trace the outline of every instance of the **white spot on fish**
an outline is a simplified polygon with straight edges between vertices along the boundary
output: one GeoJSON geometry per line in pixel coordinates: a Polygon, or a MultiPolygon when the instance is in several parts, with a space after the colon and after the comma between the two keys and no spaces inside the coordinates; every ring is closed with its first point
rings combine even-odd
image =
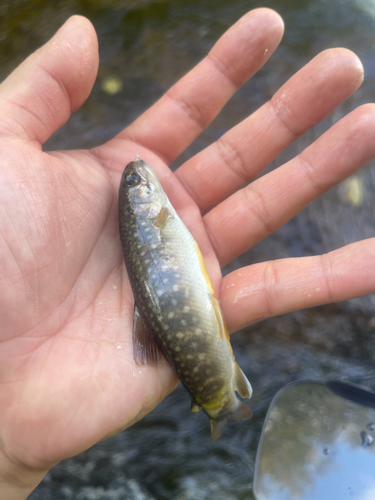
{"type": "MultiPolygon", "coordinates": [[[[176,346],[175,349],[176,352],[180,352],[181,350],[182,349],[178,346],[176,346]]],[[[182,363],[181,366],[183,366],[182,363]]]]}
{"type": "Polygon", "coordinates": [[[176,335],[177,338],[182,338],[183,337],[183,333],[181,332],[177,332],[176,335]]]}
{"type": "Polygon", "coordinates": [[[198,329],[195,329],[195,333],[199,335],[203,332],[202,331],[200,328],[196,328],[198,329]]]}
{"type": "Polygon", "coordinates": [[[201,360],[205,359],[206,355],[207,354],[201,353],[199,353],[198,356],[199,360],[201,360]]]}
{"type": "Polygon", "coordinates": [[[122,349],[122,347],[123,346],[119,345],[115,348],[118,349],[122,349]]]}
{"type": "Polygon", "coordinates": [[[188,288],[185,288],[185,292],[184,295],[187,299],[189,296],[190,292],[188,288]]]}
{"type": "Polygon", "coordinates": [[[194,349],[197,348],[198,345],[197,342],[192,342],[191,345],[194,349]]]}
{"type": "Polygon", "coordinates": [[[184,306],[183,310],[186,314],[187,313],[190,311],[190,307],[188,306],[184,306]]]}
{"type": "Polygon", "coordinates": [[[168,278],[164,278],[163,281],[164,284],[168,283],[168,278]]]}
{"type": "Polygon", "coordinates": [[[164,294],[164,290],[160,289],[158,289],[157,292],[156,292],[159,297],[160,297],[164,294]]]}
{"type": "Polygon", "coordinates": [[[156,249],[157,247],[157,245],[155,244],[151,244],[151,249],[156,249]]]}
{"type": "Polygon", "coordinates": [[[177,292],[179,289],[178,285],[173,285],[173,291],[177,292]]]}
{"type": "Polygon", "coordinates": [[[193,360],[193,356],[190,354],[188,354],[187,357],[187,359],[191,360],[192,358],[193,360]]]}
{"type": "Polygon", "coordinates": [[[186,326],[186,324],[187,324],[185,320],[181,320],[181,325],[186,326]]]}
{"type": "Polygon", "coordinates": [[[169,312],[168,314],[168,318],[171,319],[174,317],[174,312],[169,312]]]}
{"type": "Polygon", "coordinates": [[[176,299],[172,299],[172,304],[175,306],[177,306],[177,300],[176,299]]]}

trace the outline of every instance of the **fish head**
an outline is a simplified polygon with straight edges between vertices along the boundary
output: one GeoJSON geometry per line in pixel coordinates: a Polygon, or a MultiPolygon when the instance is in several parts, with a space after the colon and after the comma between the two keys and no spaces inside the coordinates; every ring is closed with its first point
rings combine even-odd
{"type": "Polygon", "coordinates": [[[126,198],[128,204],[130,204],[138,216],[146,218],[152,218],[156,217],[166,202],[166,196],[158,179],[148,164],[144,160],[137,159],[128,163],[123,173],[120,186],[120,196],[126,198]]]}

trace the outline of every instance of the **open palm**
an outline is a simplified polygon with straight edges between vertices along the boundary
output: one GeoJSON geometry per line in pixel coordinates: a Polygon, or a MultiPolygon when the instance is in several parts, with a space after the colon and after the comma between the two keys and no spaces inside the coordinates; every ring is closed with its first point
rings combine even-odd
{"type": "Polygon", "coordinates": [[[264,64],[282,38],[282,20],[272,10],[258,9],[245,16],[219,40],[206,59],[181,80],[161,100],[109,143],[89,151],[43,152],[41,146],[86,99],[95,80],[98,62],[96,37],[90,22],[80,17],[71,18],[48,44],[27,59],[0,87],[0,195],[0,451],[11,461],[46,470],[55,462],[79,452],[141,418],[175,387],[178,380],[168,365],[138,368],[133,361],[132,342],[133,298],[125,270],[118,232],[117,191],[122,170],[137,155],[152,165],[177,211],[199,243],[231,331],[264,317],[333,300],[340,300],[375,291],[375,242],[369,239],[322,256],[257,264],[221,278],[220,268],[286,222],[309,202],[371,160],[375,154],[375,117],[373,105],[362,106],[343,119],[300,155],[268,175],[252,181],[287,145],[333,110],[359,86],[363,76],[361,64],[353,53],[341,48],[323,52],[281,88],[272,100],[172,174],[168,166],[217,115],[232,94],[264,64]]]}

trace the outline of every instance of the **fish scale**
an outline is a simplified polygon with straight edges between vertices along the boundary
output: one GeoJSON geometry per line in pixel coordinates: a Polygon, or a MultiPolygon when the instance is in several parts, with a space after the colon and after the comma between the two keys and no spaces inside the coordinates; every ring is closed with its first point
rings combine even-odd
{"type": "Polygon", "coordinates": [[[126,166],[120,183],[119,203],[120,234],[127,271],[134,295],[135,305],[134,337],[136,362],[158,362],[163,356],[176,371],[182,383],[193,399],[193,411],[204,410],[211,420],[211,434],[215,439],[222,433],[230,418],[243,421],[251,416],[251,412],[235,395],[236,390],[244,397],[251,397],[251,385],[235,362],[223,317],[199,249],[191,234],[178,216],[149,165],[144,161],[137,159],[126,166]],[[155,354],[155,349],[162,356],[155,354]]]}

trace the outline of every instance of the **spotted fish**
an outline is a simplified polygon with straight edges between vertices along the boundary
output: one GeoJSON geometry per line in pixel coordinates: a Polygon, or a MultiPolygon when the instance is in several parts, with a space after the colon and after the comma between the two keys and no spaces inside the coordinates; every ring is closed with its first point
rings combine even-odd
{"type": "Polygon", "coordinates": [[[176,371],[180,380],[191,396],[193,413],[203,409],[210,419],[212,439],[216,439],[222,434],[230,419],[241,421],[251,417],[251,411],[235,395],[236,390],[243,398],[250,398],[252,393],[251,385],[235,361],[223,315],[205,266],[199,247],[171,204],[155,174],[147,163],[137,158],[126,166],[122,176],[119,192],[119,214],[120,234],[126,266],[135,299],[133,334],[134,356],[137,363],[156,363],[165,358],[176,371]]]}

